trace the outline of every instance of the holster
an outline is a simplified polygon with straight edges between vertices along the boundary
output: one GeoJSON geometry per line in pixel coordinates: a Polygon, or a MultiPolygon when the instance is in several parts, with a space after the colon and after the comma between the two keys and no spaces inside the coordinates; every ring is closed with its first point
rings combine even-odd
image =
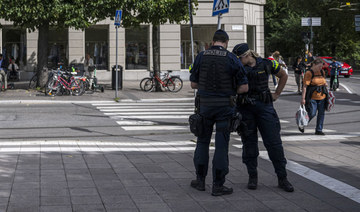
{"type": "Polygon", "coordinates": [[[229,128],[230,132],[237,132],[239,127],[240,127],[242,118],[242,116],[238,111],[230,120],[230,127],[229,125],[230,129],[229,128]]]}
{"type": "Polygon", "coordinates": [[[196,95],[195,100],[195,113],[189,116],[189,120],[190,130],[196,137],[200,136],[203,132],[203,118],[200,114],[200,96],[198,95],[196,95]]]}
{"type": "Polygon", "coordinates": [[[190,130],[196,137],[200,136],[203,132],[203,118],[200,114],[196,113],[191,115],[190,114],[189,120],[190,130]]]}

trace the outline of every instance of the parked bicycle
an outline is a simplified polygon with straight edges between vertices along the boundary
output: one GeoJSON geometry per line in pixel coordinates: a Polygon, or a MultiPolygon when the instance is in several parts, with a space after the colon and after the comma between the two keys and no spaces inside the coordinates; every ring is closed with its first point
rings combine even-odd
{"type": "Polygon", "coordinates": [[[65,93],[68,94],[78,96],[83,94],[84,92],[84,82],[87,78],[80,76],[81,77],[76,76],[72,76],[77,74],[76,72],[62,71],[59,69],[54,72],[53,70],[53,75],[48,81],[45,87],[45,94],[51,96],[61,95],[65,93]]]}
{"type": "Polygon", "coordinates": [[[179,76],[170,76],[171,70],[168,70],[161,79],[159,76],[154,76],[154,72],[150,72],[150,77],[147,77],[141,80],[140,85],[141,90],[148,92],[150,92],[154,89],[156,85],[156,81],[159,83],[162,89],[167,90],[171,92],[177,92],[181,90],[183,86],[183,82],[179,76]]]}

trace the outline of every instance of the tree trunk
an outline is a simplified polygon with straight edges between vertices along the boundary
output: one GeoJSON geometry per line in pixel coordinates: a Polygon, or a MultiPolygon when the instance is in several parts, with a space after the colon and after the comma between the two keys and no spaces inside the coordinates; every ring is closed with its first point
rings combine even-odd
{"type": "MultiPolygon", "coordinates": [[[[154,75],[160,77],[160,26],[158,25],[153,25],[152,28],[152,36],[153,54],[153,63],[154,75]]],[[[155,80],[156,84],[156,90],[154,91],[161,91],[160,82],[159,84],[157,80],[155,80]]]]}
{"type": "Polygon", "coordinates": [[[39,77],[38,80],[38,86],[43,87],[46,85],[47,79],[48,74],[46,70],[47,65],[48,51],[48,45],[49,27],[49,23],[45,23],[39,27],[38,40],[38,50],[37,61],[38,61],[37,68],[37,72],[39,77]]]}

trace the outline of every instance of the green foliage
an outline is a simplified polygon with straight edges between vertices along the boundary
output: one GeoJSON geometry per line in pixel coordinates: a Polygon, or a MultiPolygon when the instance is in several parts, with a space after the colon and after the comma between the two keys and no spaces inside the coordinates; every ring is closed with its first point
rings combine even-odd
{"type": "Polygon", "coordinates": [[[0,17],[13,22],[14,25],[33,30],[38,29],[41,25],[46,24],[57,26],[58,28],[73,27],[77,29],[85,28],[98,21],[114,15],[114,12],[118,5],[121,5],[124,1],[110,0],[88,1],[84,0],[2,0],[0,7],[0,17]]]}
{"type": "MultiPolygon", "coordinates": [[[[137,26],[141,23],[150,23],[154,25],[158,25],[163,24],[169,21],[171,23],[179,23],[182,21],[189,21],[188,0],[137,0],[125,0],[122,8],[123,14],[122,23],[124,27],[133,26],[137,26]]],[[[192,0],[193,6],[195,8],[198,4],[197,0],[192,0]]]]}
{"type": "Polygon", "coordinates": [[[302,33],[310,32],[310,27],[301,27],[301,17],[321,17],[321,27],[312,27],[315,34],[313,41],[314,51],[314,55],[335,56],[343,60],[355,62],[360,60],[360,32],[355,32],[354,23],[354,15],[360,13],[360,7],[347,8],[355,10],[344,10],[340,11],[328,9],[333,8],[339,8],[341,4],[345,4],[345,0],[323,0],[319,1],[307,0],[300,1],[296,0],[267,0],[265,8],[265,43],[267,54],[275,50],[279,50],[284,57],[293,57],[304,54],[305,44],[303,41],[302,33]]]}

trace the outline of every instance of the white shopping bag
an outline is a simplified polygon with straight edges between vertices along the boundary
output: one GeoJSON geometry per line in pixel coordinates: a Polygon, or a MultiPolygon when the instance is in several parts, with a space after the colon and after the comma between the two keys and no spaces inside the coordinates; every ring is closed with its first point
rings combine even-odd
{"type": "Polygon", "coordinates": [[[335,96],[333,92],[331,91],[328,92],[327,101],[327,106],[326,110],[328,111],[332,111],[330,110],[334,107],[335,101],[335,96]]]}
{"type": "Polygon", "coordinates": [[[296,122],[299,128],[303,128],[308,125],[309,121],[309,117],[307,112],[305,108],[305,105],[300,105],[300,106],[297,112],[296,113],[296,122]]]}

